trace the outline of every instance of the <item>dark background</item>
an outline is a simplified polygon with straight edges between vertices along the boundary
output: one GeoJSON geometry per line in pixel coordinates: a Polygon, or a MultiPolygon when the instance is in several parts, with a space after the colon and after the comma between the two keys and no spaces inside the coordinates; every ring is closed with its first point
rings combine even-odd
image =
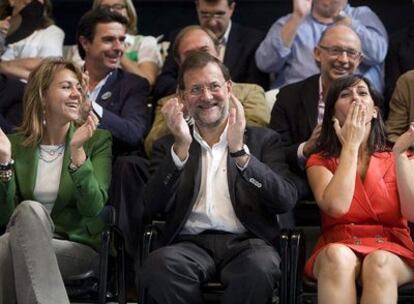
{"type": "MultiPolygon", "coordinates": [[[[156,36],[163,34],[168,36],[168,32],[186,25],[197,23],[197,19],[193,0],[135,0],[134,3],[137,10],[138,18],[138,28],[141,34],[156,36]]],[[[236,8],[233,20],[241,24],[267,31],[274,21],[281,16],[291,12],[292,6],[292,0],[236,0],[236,8]]],[[[411,0],[350,0],[349,3],[353,6],[358,6],[362,5],[369,6],[380,18],[384,24],[389,34],[411,23],[414,23],[414,6],[411,0]]],[[[54,8],[54,15],[56,23],[65,31],[66,35],[65,44],[75,44],[75,39],[76,27],[80,16],[92,6],[92,0],[52,0],[54,8]]]]}

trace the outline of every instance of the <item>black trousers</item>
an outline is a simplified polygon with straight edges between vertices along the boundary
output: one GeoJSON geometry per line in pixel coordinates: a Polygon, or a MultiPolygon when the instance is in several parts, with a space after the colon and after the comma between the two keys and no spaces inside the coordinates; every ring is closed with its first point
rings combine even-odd
{"type": "Polygon", "coordinates": [[[269,303],[280,276],[280,258],[276,250],[261,239],[255,238],[249,233],[240,235],[221,233],[209,232],[194,236],[180,236],[174,244],[154,250],[144,262],[140,275],[141,284],[148,290],[148,295],[159,304],[194,304],[203,303],[200,285],[216,277],[224,285],[225,290],[221,300],[222,304],[235,304],[239,303],[264,304],[269,303]]]}

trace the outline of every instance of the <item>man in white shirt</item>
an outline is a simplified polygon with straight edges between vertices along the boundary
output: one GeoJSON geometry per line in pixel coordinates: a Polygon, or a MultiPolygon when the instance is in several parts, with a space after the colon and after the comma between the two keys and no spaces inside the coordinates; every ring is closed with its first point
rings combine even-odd
{"type": "Polygon", "coordinates": [[[149,296],[159,303],[203,303],[200,285],[218,276],[226,288],[220,303],[268,303],[280,275],[280,258],[274,246],[280,230],[276,215],[290,210],[296,202],[297,192],[285,163],[279,135],[270,129],[247,127],[243,108],[232,92],[232,84],[228,70],[218,59],[205,52],[195,52],[188,55],[180,67],[178,79],[180,101],[176,98],[170,99],[163,107],[162,111],[171,134],[159,140],[154,146],[151,169],[153,174],[148,184],[145,196],[145,206],[151,214],[162,213],[167,220],[158,244],[162,247],[152,252],[145,261],[141,273],[141,282],[147,288],[149,296]],[[191,128],[184,118],[188,114],[195,123],[191,128]]]}

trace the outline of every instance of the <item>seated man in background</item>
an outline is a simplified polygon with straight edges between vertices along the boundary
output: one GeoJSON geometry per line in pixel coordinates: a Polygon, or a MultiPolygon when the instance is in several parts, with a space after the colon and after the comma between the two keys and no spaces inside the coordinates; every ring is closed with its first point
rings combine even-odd
{"type": "Polygon", "coordinates": [[[155,145],[151,165],[152,175],[145,191],[145,206],[152,215],[162,213],[167,221],[160,235],[159,248],[151,252],[144,262],[140,278],[150,297],[158,303],[203,303],[200,285],[218,276],[226,288],[220,303],[269,303],[280,274],[280,257],[273,245],[278,238],[280,228],[276,218],[277,214],[289,211],[296,204],[297,192],[292,181],[280,147],[281,139],[277,133],[265,128],[247,128],[243,107],[232,93],[232,84],[228,70],[217,58],[205,52],[196,52],[188,55],[181,65],[178,81],[181,104],[173,97],[163,107],[162,111],[171,134],[159,140],[155,145]],[[184,109],[194,120],[194,126],[189,126],[184,118],[184,109]]]}
{"type": "Polygon", "coordinates": [[[414,70],[410,70],[399,77],[396,86],[389,103],[389,114],[385,124],[387,133],[387,138],[390,142],[394,143],[399,136],[403,134],[414,120],[414,70]]]}
{"type": "Polygon", "coordinates": [[[361,40],[363,56],[362,61],[358,69],[358,73],[362,74],[371,80],[377,90],[382,93],[384,80],[383,67],[383,62],[387,52],[387,33],[381,21],[370,8],[364,6],[356,7],[351,7],[346,0],[293,0],[293,13],[282,17],[273,24],[266,37],[257,50],[256,55],[256,63],[260,70],[269,73],[276,73],[276,80],[271,84],[271,88],[278,88],[304,79],[319,72],[319,68],[313,59],[313,51],[319,40],[323,31],[329,26],[335,24],[342,24],[349,25],[357,33],[361,40]]]}
{"type": "Polygon", "coordinates": [[[41,1],[35,0],[29,0],[27,1],[2,1],[0,4],[0,35],[3,43],[0,52],[1,57],[0,64],[0,126],[4,132],[11,133],[17,125],[21,125],[22,115],[22,103],[25,84],[31,71],[40,64],[43,58],[48,57],[61,57],[64,38],[64,32],[58,27],[54,23],[51,17],[52,11],[51,0],[45,0],[41,1]]]}
{"type": "MultiPolygon", "coordinates": [[[[188,54],[193,51],[201,51],[206,52],[218,58],[219,56],[217,41],[214,35],[211,31],[204,29],[200,26],[195,25],[186,27],[179,32],[172,47],[172,51],[176,61],[180,66],[188,54]]],[[[269,114],[266,106],[266,102],[264,92],[262,88],[253,84],[233,83],[233,92],[243,105],[247,120],[249,125],[256,126],[267,126],[269,119],[269,114]]],[[[148,156],[151,154],[153,143],[161,137],[169,133],[168,129],[161,114],[161,108],[169,99],[179,97],[175,94],[163,98],[158,102],[156,106],[154,123],[145,141],[145,148],[148,156]]]]}
{"type": "MultiPolygon", "coordinates": [[[[233,81],[244,83],[255,83],[267,90],[269,83],[269,75],[260,71],[257,67],[254,58],[255,52],[260,43],[264,38],[264,33],[257,30],[240,25],[231,20],[236,4],[234,0],[195,0],[197,14],[200,25],[204,28],[211,30],[215,35],[219,42],[219,57],[229,69],[233,81]]],[[[157,79],[154,89],[154,96],[155,102],[161,98],[176,92],[178,68],[179,63],[175,61],[170,50],[161,73],[157,79]]],[[[175,41],[175,37],[177,32],[173,32],[170,38],[171,42],[175,41]]]]}
{"type": "Polygon", "coordinates": [[[85,61],[84,67],[89,79],[89,95],[93,109],[99,117],[100,121],[99,127],[110,131],[113,136],[113,152],[115,156],[136,151],[140,154],[144,155],[143,146],[144,137],[148,129],[149,119],[147,108],[147,100],[149,93],[149,85],[147,80],[143,78],[120,69],[120,63],[124,50],[124,43],[126,31],[127,21],[124,17],[107,9],[97,8],[86,13],[80,20],[77,33],[77,41],[80,55],[85,61]]]}
{"type": "Polygon", "coordinates": [[[320,73],[304,80],[281,88],[278,94],[276,102],[272,110],[269,127],[277,131],[287,143],[286,157],[292,171],[302,177],[304,193],[299,193],[304,198],[311,198],[311,193],[307,185],[305,170],[306,161],[315,149],[319,138],[324,111],[325,97],[331,83],[336,79],[352,74],[357,68],[361,60],[361,42],[357,34],[349,27],[345,25],[335,25],[326,29],[314,51],[314,59],[320,68],[320,73]]]}

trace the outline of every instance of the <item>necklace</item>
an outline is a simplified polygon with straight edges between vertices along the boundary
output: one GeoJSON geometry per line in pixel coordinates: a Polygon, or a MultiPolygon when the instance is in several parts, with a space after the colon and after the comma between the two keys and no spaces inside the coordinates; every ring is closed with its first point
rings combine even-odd
{"type": "Polygon", "coordinates": [[[39,156],[40,159],[47,163],[49,163],[53,162],[62,156],[64,152],[65,147],[64,143],[59,145],[40,145],[39,147],[40,151],[39,156]]]}

